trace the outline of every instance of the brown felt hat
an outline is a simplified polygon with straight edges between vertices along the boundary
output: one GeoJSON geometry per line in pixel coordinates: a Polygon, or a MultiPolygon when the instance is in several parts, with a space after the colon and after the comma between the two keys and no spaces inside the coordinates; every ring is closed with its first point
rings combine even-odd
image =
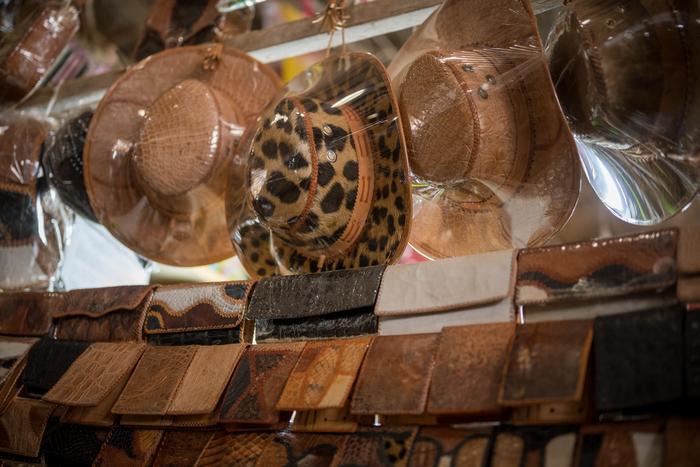
{"type": "Polygon", "coordinates": [[[98,106],[89,129],[84,149],[84,172],[89,199],[96,216],[118,239],[144,257],[168,264],[186,266],[209,264],[234,255],[226,226],[223,195],[232,154],[246,128],[282,86],[274,71],[243,53],[214,44],[173,49],[151,56],[130,69],[112,86],[98,106]]]}
{"type": "Polygon", "coordinates": [[[399,84],[399,100],[409,148],[409,161],[414,181],[414,214],[410,242],[416,250],[431,258],[442,258],[544,243],[566,223],[577,201],[580,187],[580,171],[574,141],[557,102],[544,57],[533,14],[527,1],[503,0],[492,2],[448,0],[414,35],[399,53],[390,69],[394,82],[399,84]]]}
{"type": "Polygon", "coordinates": [[[252,276],[258,277],[281,273],[299,273],[351,268],[391,263],[399,259],[407,242],[410,218],[410,187],[408,183],[406,151],[395,98],[383,65],[371,55],[360,52],[326,58],[295,78],[262,114],[248,138],[246,168],[234,167],[227,200],[227,209],[232,238],[242,262],[252,276]],[[246,192],[242,197],[239,189],[241,177],[246,180],[246,192]]]}

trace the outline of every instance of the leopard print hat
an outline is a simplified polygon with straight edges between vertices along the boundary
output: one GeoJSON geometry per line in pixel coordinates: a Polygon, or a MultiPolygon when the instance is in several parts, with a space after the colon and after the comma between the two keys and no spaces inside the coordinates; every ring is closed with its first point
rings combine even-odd
{"type": "Polygon", "coordinates": [[[242,262],[252,277],[262,277],[283,273],[303,273],[387,264],[397,261],[406,246],[411,216],[411,197],[407,174],[407,156],[396,101],[383,65],[369,53],[351,53],[326,59],[299,75],[260,117],[256,128],[252,129],[245,146],[246,165],[233,168],[233,180],[245,179],[246,194],[235,188],[241,183],[228,181],[227,211],[232,240],[242,262]]]}

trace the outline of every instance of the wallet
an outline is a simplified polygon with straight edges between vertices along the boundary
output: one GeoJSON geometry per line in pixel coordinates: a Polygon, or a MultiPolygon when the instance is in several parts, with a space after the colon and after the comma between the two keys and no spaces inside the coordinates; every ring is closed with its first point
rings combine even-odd
{"type": "Polygon", "coordinates": [[[217,432],[214,433],[199,457],[196,465],[204,467],[225,466],[255,466],[267,445],[274,435],[273,433],[263,432],[235,433],[217,432]]]}
{"type": "Polygon", "coordinates": [[[50,307],[49,293],[4,293],[0,294],[0,333],[7,335],[28,336],[41,336],[47,334],[51,325],[50,307]]]}
{"type": "Polygon", "coordinates": [[[479,466],[486,465],[491,437],[492,430],[488,428],[465,429],[441,427],[421,427],[413,444],[410,456],[410,465],[423,467],[468,465],[479,466]]]}
{"type": "Polygon", "coordinates": [[[87,349],[90,343],[74,341],[60,341],[45,337],[34,344],[28,353],[26,366],[21,379],[27,393],[36,396],[41,397],[55,385],[78,357],[87,349]]]}
{"type": "Polygon", "coordinates": [[[55,405],[39,400],[20,397],[15,397],[0,416],[0,452],[31,458],[36,458],[39,454],[40,447],[49,418],[55,409],[55,405]]]}

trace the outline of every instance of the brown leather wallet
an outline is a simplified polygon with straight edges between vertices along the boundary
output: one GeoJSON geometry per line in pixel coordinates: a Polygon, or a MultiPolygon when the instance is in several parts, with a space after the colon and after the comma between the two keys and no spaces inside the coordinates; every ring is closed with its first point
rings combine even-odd
{"type": "Polygon", "coordinates": [[[418,430],[418,427],[389,427],[385,428],[366,428],[350,435],[335,457],[332,466],[363,465],[372,466],[379,465],[407,466],[412,446],[418,430]]]}
{"type": "Polygon", "coordinates": [[[256,466],[259,458],[274,435],[275,434],[263,432],[237,433],[215,432],[197,460],[196,466],[207,467],[230,465],[243,466],[256,466]]]}
{"type": "Polygon", "coordinates": [[[41,336],[47,334],[51,325],[51,315],[50,317],[51,306],[50,293],[37,293],[22,292],[18,293],[4,293],[0,294],[0,333],[8,335],[29,336],[41,336]]]}
{"type": "Polygon", "coordinates": [[[163,435],[163,431],[159,430],[148,430],[119,427],[111,430],[92,466],[99,467],[117,465],[122,466],[146,466],[151,464],[163,435]]]}
{"type": "Polygon", "coordinates": [[[257,465],[273,467],[291,465],[302,465],[331,466],[339,451],[344,447],[348,435],[328,434],[295,433],[283,432],[277,434],[268,442],[258,460],[257,465]]]}
{"type": "Polygon", "coordinates": [[[49,418],[55,409],[55,405],[39,400],[15,397],[4,412],[0,416],[0,452],[33,458],[38,456],[43,434],[49,418]]]}

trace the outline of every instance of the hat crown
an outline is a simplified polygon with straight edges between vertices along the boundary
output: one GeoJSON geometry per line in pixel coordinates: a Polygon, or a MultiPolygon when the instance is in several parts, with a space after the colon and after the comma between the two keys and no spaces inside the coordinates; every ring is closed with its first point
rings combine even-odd
{"type": "Polygon", "coordinates": [[[221,156],[220,147],[224,129],[220,123],[220,110],[214,90],[198,80],[186,80],[176,85],[156,99],[148,109],[140,132],[137,149],[133,159],[136,176],[146,191],[163,196],[175,196],[183,194],[206,182],[221,156]]]}

